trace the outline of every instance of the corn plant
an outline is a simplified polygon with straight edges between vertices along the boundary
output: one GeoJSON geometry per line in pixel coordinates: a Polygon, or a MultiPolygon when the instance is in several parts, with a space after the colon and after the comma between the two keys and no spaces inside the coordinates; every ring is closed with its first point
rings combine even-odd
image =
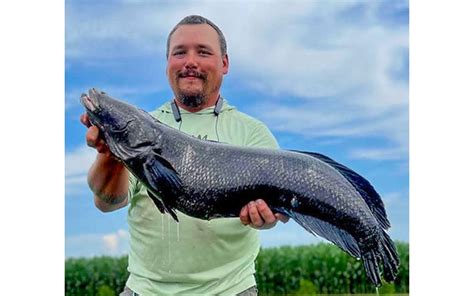
{"type": "MultiPolygon", "coordinates": [[[[375,293],[375,288],[367,278],[362,262],[351,257],[334,245],[326,243],[321,244],[295,247],[286,246],[275,248],[262,249],[256,261],[256,278],[260,295],[299,295],[375,293]]],[[[72,258],[65,261],[65,290],[67,296],[86,295],[117,295],[122,291],[128,276],[127,267],[127,256],[120,257],[72,258]]],[[[385,283],[379,290],[380,294],[409,293],[409,244],[397,242],[396,246],[400,256],[401,263],[398,275],[394,283],[385,283]]]]}

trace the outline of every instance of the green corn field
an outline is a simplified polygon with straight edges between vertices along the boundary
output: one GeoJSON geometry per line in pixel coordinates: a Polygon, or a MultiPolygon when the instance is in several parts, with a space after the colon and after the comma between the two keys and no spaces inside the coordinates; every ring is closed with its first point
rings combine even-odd
{"type": "MultiPolygon", "coordinates": [[[[310,295],[333,294],[375,294],[375,288],[366,277],[362,262],[351,257],[332,244],[322,243],[316,245],[270,248],[262,249],[256,261],[256,278],[260,295],[310,295]]],[[[66,295],[97,295],[102,296],[117,295],[122,291],[128,276],[127,267],[127,256],[117,257],[73,258],[65,260],[65,289],[66,295]]],[[[378,289],[379,294],[409,294],[409,247],[408,243],[397,242],[396,246],[399,253],[401,262],[398,276],[394,283],[386,283],[378,289]]]]}

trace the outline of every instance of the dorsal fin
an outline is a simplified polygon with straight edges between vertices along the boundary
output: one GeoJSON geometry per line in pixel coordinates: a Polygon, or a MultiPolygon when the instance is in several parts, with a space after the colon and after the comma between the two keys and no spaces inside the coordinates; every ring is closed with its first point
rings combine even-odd
{"type": "Polygon", "coordinates": [[[354,187],[359,193],[362,197],[368,206],[372,213],[383,229],[387,229],[390,228],[390,223],[387,216],[383,202],[379,194],[375,190],[371,184],[366,179],[347,167],[339,163],[324,155],[317,153],[313,152],[297,151],[294,150],[294,152],[305,154],[316,158],[331,166],[344,176],[354,187]]]}

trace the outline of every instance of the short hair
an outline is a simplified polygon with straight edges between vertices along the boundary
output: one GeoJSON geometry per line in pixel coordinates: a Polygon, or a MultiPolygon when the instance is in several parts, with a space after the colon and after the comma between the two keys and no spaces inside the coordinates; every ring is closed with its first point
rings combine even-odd
{"type": "Polygon", "coordinates": [[[222,32],[217,25],[216,26],[213,22],[206,18],[198,15],[189,15],[182,19],[171,31],[168,36],[167,43],[166,57],[168,58],[169,56],[169,52],[170,40],[173,33],[177,30],[179,26],[184,25],[207,24],[209,25],[217,32],[220,46],[220,48],[222,55],[223,56],[227,54],[227,47],[225,38],[222,32]]]}

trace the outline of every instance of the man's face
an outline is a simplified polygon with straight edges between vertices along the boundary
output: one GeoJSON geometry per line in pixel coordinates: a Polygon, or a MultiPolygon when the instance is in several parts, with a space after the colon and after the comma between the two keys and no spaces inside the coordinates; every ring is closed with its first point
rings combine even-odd
{"type": "Polygon", "coordinates": [[[220,48],[218,36],[217,32],[210,26],[206,24],[200,24],[198,25],[182,25],[173,33],[170,39],[168,63],[166,72],[172,89],[177,99],[185,105],[193,108],[200,107],[205,107],[210,98],[214,99],[217,98],[224,74],[228,72],[228,58],[226,54],[223,58],[220,48]]]}

